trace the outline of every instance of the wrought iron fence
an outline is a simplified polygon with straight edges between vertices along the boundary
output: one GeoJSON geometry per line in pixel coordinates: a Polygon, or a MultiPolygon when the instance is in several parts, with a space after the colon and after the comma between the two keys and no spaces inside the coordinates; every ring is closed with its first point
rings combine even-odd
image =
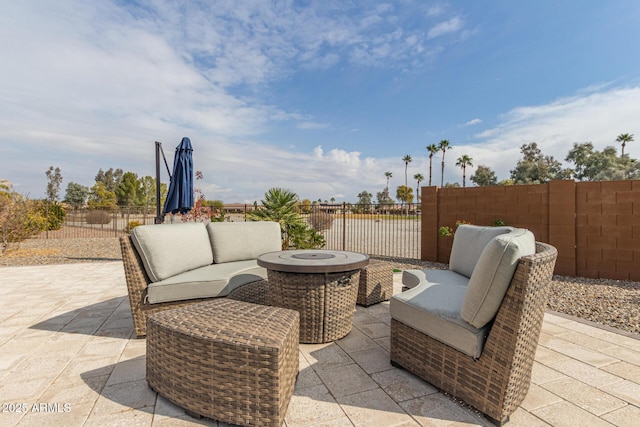
{"type": "MultiPolygon", "coordinates": [[[[342,203],[343,204],[329,204],[299,205],[299,214],[323,234],[326,242],[325,249],[355,251],[378,256],[420,259],[421,212],[419,204],[378,205],[374,204],[367,205],[342,203]]],[[[126,234],[133,225],[154,224],[155,214],[152,210],[138,207],[119,207],[115,209],[96,210],[92,209],[78,209],[68,210],[63,226],[58,230],[49,230],[40,234],[36,238],[84,238],[117,237],[126,234]]],[[[261,209],[251,204],[224,205],[224,217],[226,221],[246,221],[248,213],[255,209],[261,209]]],[[[173,218],[169,215],[164,222],[180,221],[179,217],[173,218]]]]}
{"type": "Polygon", "coordinates": [[[151,208],[137,207],[116,207],[118,208],[94,209],[88,209],[84,208],[76,209],[67,209],[65,218],[62,227],[55,230],[46,230],[34,237],[44,239],[67,238],[97,238],[116,237],[127,234],[133,225],[154,224],[155,214],[151,208]]]}
{"type": "MultiPolygon", "coordinates": [[[[342,204],[315,204],[298,206],[298,212],[312,225],[323,222],[322,218],[317,219],[313,217],[321,215],[330,217],[331,221],[328,227],[324,228],[316,226],[315,228],[322,232],[326,242],[325,249],[355,251],[378,256],[420,259],[421,253],[421,218],[420,203],[388,205],[340,203],[342,204]]],[[[232,221],[243,221],[247,219],[247,214],[261,207],[248,204],[224,205],[225,217],[232,221]]]]}

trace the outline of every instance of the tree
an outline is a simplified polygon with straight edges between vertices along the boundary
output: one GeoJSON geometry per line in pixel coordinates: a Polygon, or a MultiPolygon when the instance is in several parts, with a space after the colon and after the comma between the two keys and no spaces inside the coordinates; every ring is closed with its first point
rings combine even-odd
{"type": "Polygon", "coordinates": [[[627,142],[631,142],[635,139],[633,139],[633,134],[624,133],[619,135],[618,136],[616,140],[617,142],[621,142],[621,147],[622,151],[621,152],[621,156],[624,157],[624,150],[627,142]]]}
{"type": "MultiPolygon", "coordinates": [[[[146,214],[151,207],[155,208],[156,204],[156,179],[151,176],[145,176],[139,178],[138,182],[137,197],[135,205],[143,207],[143,213],[146,214]]],[[[163,205],[167,194],[168,189],[166,183],[160,183],[160,204],[163,205]]]]}
{"type": "Polygon", "coordinates": [[[515,184],[534,184],[545,183],[555,179],[561,179],[565,177],[568,171],[563,170],[560,162],[555,160],[552,156],[544,156],[535,142],[521,145],[521,151],[524,157],[519,160],[515,168],[509,172],[515,184]]]}
{"type": "Polygon", "coordinates": [[[444,185],[444,178],[445,158],[445,154],[447,149],[450,148],[450,142],[447,140],[441,140],[439,144],[438,149],[443,152],[442,153],[441,174],[442,174],[441,179],[441,187],[445,186],[444,185]]]}
{"type": "Polygon", "coordinates": [[[384,173],[387,181],[386,188],[387,193],[388,193],[389,181],[389,180],[392,176],[392,172],[388,171],[384,173]]]}
{"type": "Polygon", "coordinates": [[[462,155],[462,156],[457,159],[456,166],[458,166],[462,168],[463,174],[463,187],[466,187],[466,170],[467,166],[473,166],[472,162],[472,158],[465,154],[462,155]]]}
{"type": "Polygon", "coordinates": [[[405,164],[405,187],[409,186],[408,185],[408,179],[407,174],[408,164],[412,162],[412,158],[411,156],[407,154],[402,159],[405,164]]]}
{"type": "Polygon", "coordinates": [[[431,144],[426,147],[426,148],[429,152],[429,184],[427,185],[431,186],[432,184],[432,164],[433,156],[440,150],[439,147],[435,144],[431,144]]]}
{"type": "Polygon", "coordinates": [[[403,203],[412,203],[413,199],[413,188],[407,186],[401,185],[397,187],[396,194],[396,199],[397,199],[403,203]]]}
{"type": "MultiPolygon", "coordinates": [[[[412,157],[408,154],[404,156],[402,160],[404,161],[405,165],[405,183],[404,187],[408,187],[408,175],[407,177],[408,164],[412,161],[412,157]]],[[[408,213],[408,205],[407,207],[407,215],[408,213]]]]}
{"type": "Polygon", "coordinates": [[[66,191],[65,196],[63,201],[75,207],[75,208],[79,208],[85,205],[87,198],[89,194],[89,188],[80,184],[73,182],[69,182],[66,191]]]}
{"type": "Polygon", "coordinates": [[[94,209],[115,208],[117,204],[117,198],[114,192],[107,190],[103,182],[96,182],[96,184],[91,188],[87,204],[90,208],[94,209]]]}
{"type": "Polygon", "coordinates": [[[370,212],[371,208],[372,200],[373,195],[365,190],[365,191],[360,192],[357,196],[358,197],[358,201],[356,205],[356,209],[358,209],[358,211],[367,213],[370,212]]]}
{"type": "Polygon", "coordinates": [[[132,172],[126,172],[115,190],[118,205],[123,206],[133,206],[138,199],[138,194],[140,191],[140,183],[136,174],[132,172]]]}
{"type": "Polygon", "coordinates": [[[619,157],[615,148],[611,146],[605,147],[602,152],[595,150],[591,142],[585,143],[574,143],[573,147],[569,152],[565,160],[574,164],[572,174],[575,179],[581,181],[600,181],[630,179],[634,179],[640,176],[640,164],[626,155],[619,157]]]}
{"type": "Polygon", "coordinates": [[[419,190],[420,184],[424,179],[423,175],[418,173],[413,176],[417,183],[416,186],[416,198],[419,203],[420,200],[420,192],[419,190]]]}
{"type": "Polygon", "coordinates": [[[45,173],[48,181],[46,191],[47,196],[47,200],[53,203],[57,201],[59,197],[60,188],[63,178],[59,167],[53,168],[55,167],[51,166],[45,173]]]}
{"type": "Polygon", "coordinates": [[[376,196],[379,207],[382,210],[386,209],[387,213],[389,210],[390,206],[392,206],[394,202],[393,203],[393,199],[389,196],[388,188],[384,188],[382,192],[377,192],[376,196]]]}
{"type": "Polygon", "coordinates": [[[474,174],[469,179],[476,185],[480,187],[486,186],[497,185],[497,178],[495,173],[492,169],[487,166],[483,165],[478,165],[474,174]]]}
{"type": "Polygon", "coordinates": [[[124,173],[122,169],[116,169],[114,172],[113,168],[108,169],[105,173],[101,168],[95,178],[95,182],[103,182],[104,186],[107,191],[115,192],[115,190],[119,185],[124,173]]]}

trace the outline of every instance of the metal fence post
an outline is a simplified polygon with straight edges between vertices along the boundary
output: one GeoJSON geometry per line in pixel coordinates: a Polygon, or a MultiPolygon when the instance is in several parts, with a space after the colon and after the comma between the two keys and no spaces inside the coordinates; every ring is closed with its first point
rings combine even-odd
{"type": "Polygon", "coordinates": [[[343,202],[342,207],[342,213],[343,229],[342,250],[345,250],[346,246],[346,204],[347,203],[343,202]]]}
{"type": "Polygon", "coordinates": [[[48,199],[45,203],[45,220],[46,218],[45,227],[45,236],[47,240],[49,237],[49,203],[48,199]]]}

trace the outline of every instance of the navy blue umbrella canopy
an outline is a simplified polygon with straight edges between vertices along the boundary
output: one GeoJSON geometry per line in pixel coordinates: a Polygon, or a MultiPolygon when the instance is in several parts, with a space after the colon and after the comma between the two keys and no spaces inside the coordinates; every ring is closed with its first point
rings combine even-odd
{"type": "Polygon", "coordinates": [[[193,182],[193,160],[191,143],[189,138],[185,137],[178,146],[175,153],[173,171],[171,178],[166,200],[164,205],[163,214],[172,213],[172,214],[179,213],[184,214],[190,211],[194,205],[193,182]]]}

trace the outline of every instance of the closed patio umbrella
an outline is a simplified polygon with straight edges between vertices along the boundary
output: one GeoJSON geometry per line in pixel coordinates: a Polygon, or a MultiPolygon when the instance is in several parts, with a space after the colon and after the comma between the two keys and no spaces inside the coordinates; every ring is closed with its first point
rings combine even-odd
{"type": "Polygon", "coordinates": [[[178,213],[184,214],[190,211],[194,206],[193,183],[193,167],[192,146],[189,138],[184,137],[176,149],[174,160],[173,173],[170,179],[170,183],[166,199],[163,210],[163,215],[169,213],[173,214],[178,213]]]}

